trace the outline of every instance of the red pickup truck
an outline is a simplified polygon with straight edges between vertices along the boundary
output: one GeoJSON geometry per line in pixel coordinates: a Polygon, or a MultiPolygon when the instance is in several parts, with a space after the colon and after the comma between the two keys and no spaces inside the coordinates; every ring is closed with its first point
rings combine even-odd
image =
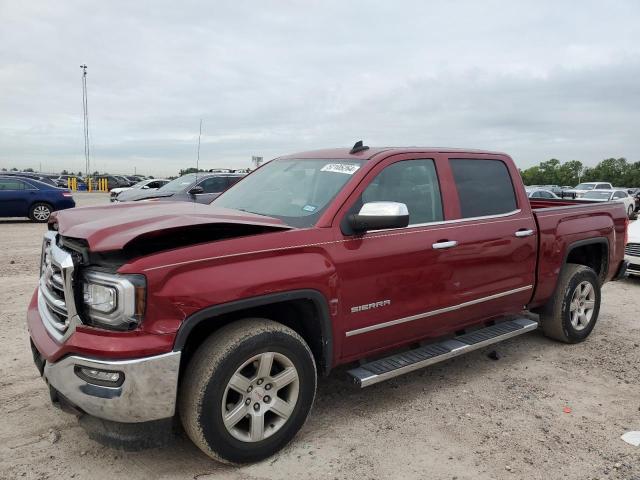
{"type": "Polygon", "coordinates": [[[578,201],[529,201],[513,160],[503,153],[429,148],[368,148],[359,142],[352,148],[315,151],[277,158],[256,170],[208,205],[184,203],[138,203],[80,208],[54,213],[43,241],[40,281],[28,309],[27,319],[35,362],[49,386],[53,401],[89,416],[142,431],[145,425],[179,419],[189,437],[210,457],[232,463],[252,462],[269,456],[289,442],[307,419],[315,396],[317,378],[341,364],[354,363],[349,375],[363,387],[538,328],[553,339],[574,344],[589,337],[599,314],[602,283],[625,276],[624,247],[628,218],[621,204],[583,204],[578,201]]]}

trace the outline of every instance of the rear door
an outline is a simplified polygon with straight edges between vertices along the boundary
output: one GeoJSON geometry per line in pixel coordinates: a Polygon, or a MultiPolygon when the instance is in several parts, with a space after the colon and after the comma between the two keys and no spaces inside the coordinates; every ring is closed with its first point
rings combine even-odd
{"type": "Polygon", "coordinates": [[[30,194],[30,191],[26,190],[26,184],[18,179],[0,179],[0,216],[7,217],[28,216],[28,198],[30,194]]]}
{"type": "Polygon", "coordinates": [[[522,310],[531,297],[535,281],[535,268],[537,255],[536,226],[527,197],[519,182],[519,175],[513,163],[497,156],[493,158],[485,155],[449,156],[448,164],[457,194],[456,228],[451,231],[451,240],[457,242],[456,246],[448,250],[449,262],[454,266],[451,281],[455,288],[455,304],[465,306],[459,310],[459,318],[453,321],[458,326],[479,319],[485,319],[522,310]]]}

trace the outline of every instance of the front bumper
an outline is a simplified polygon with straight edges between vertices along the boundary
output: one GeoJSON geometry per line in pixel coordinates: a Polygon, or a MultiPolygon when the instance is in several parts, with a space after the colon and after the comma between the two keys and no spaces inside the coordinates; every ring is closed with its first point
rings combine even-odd
{"type": "Polygon", "coordinates": [[[629,255],[625,255],[624,258],[628,263],[627,273],[630,275],[640,276],[640,257],[636,256],[629,255]]]}
{"type": "Polygon", "coordinates": [[[102,419],[125,423],[136,423],[162,419],[172,417],[175,412],[180,356],[180,352],[171,352],[155,356],[129,360],[119,360],[107,361],[72,355],[55,362],[50,362],[42,358],[34,347],[34,360],[44,379],[52,389],[74,407],[83,412],[102,419]],[[114,387],[95,384],[80,377],[76,372],[79,367],[121,372],[124,376],[124,381],[120,386],[114,387]]]}

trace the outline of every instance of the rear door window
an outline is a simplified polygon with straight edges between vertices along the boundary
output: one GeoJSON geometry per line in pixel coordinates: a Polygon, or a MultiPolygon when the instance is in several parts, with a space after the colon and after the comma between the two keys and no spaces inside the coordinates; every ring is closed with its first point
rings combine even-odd
{"type": "Polygon", "coordinates": [[[471,159],[450,159],[450,164],[456,185],[459,199],[462,218],[482,217],[507,213],[515,211],[517,207],[515,192],[509,172],[505,163],[499,160],[471,159]]]}
{"type": "Polygon", "coordinates": [[[9,190],[13,191],[18,190],[25,190],[25,184],[22,182],[18,180],[7,179],[3,179],[1,180],[0,181],[0,190],[9,190]]]}

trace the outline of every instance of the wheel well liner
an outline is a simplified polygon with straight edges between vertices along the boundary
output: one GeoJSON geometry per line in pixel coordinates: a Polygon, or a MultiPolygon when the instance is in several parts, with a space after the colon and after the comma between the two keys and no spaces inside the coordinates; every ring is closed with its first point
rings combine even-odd
{"type": "MultiPolygon", "coordinates": [[[[327,302],[323,294],[310,288],[290,291],[268,294],[239,300],[205,308],[194,313],[185,319],[178,331],[173,347],[173,351],[184,351],[190,342],[191,334],[201,331],[207,335],[228,323],[247,316],[264,316],[289,326],[298,332],[308,343],[314,355],[320,364],[320,370],[326,375],[331,370],[333,350],[332,325],[327,302]],[[311,322],[306,322],[298,316],[313,315],[311,322]],[[276,318],[270,318],[269,313],[273,313],[276,318]],[[212,321],[215,316],[221,321],[212,321]]],[[[190,352],[185,352],[187,359],[190,352]]]]}
{"type": "Polygon", "coordinates": [[[609,242],[607,238],[603,237],[597,237],[590,239],[577,241],[568,245],[565,256],[563,265],[570,263],[575,263],[587,266],[593,269],[597,274],[601,282],[604,283],[608,272],[609,256],[609,242]],[[599,262],[594,262],[594,260],[599,260],[599,262]]]}

